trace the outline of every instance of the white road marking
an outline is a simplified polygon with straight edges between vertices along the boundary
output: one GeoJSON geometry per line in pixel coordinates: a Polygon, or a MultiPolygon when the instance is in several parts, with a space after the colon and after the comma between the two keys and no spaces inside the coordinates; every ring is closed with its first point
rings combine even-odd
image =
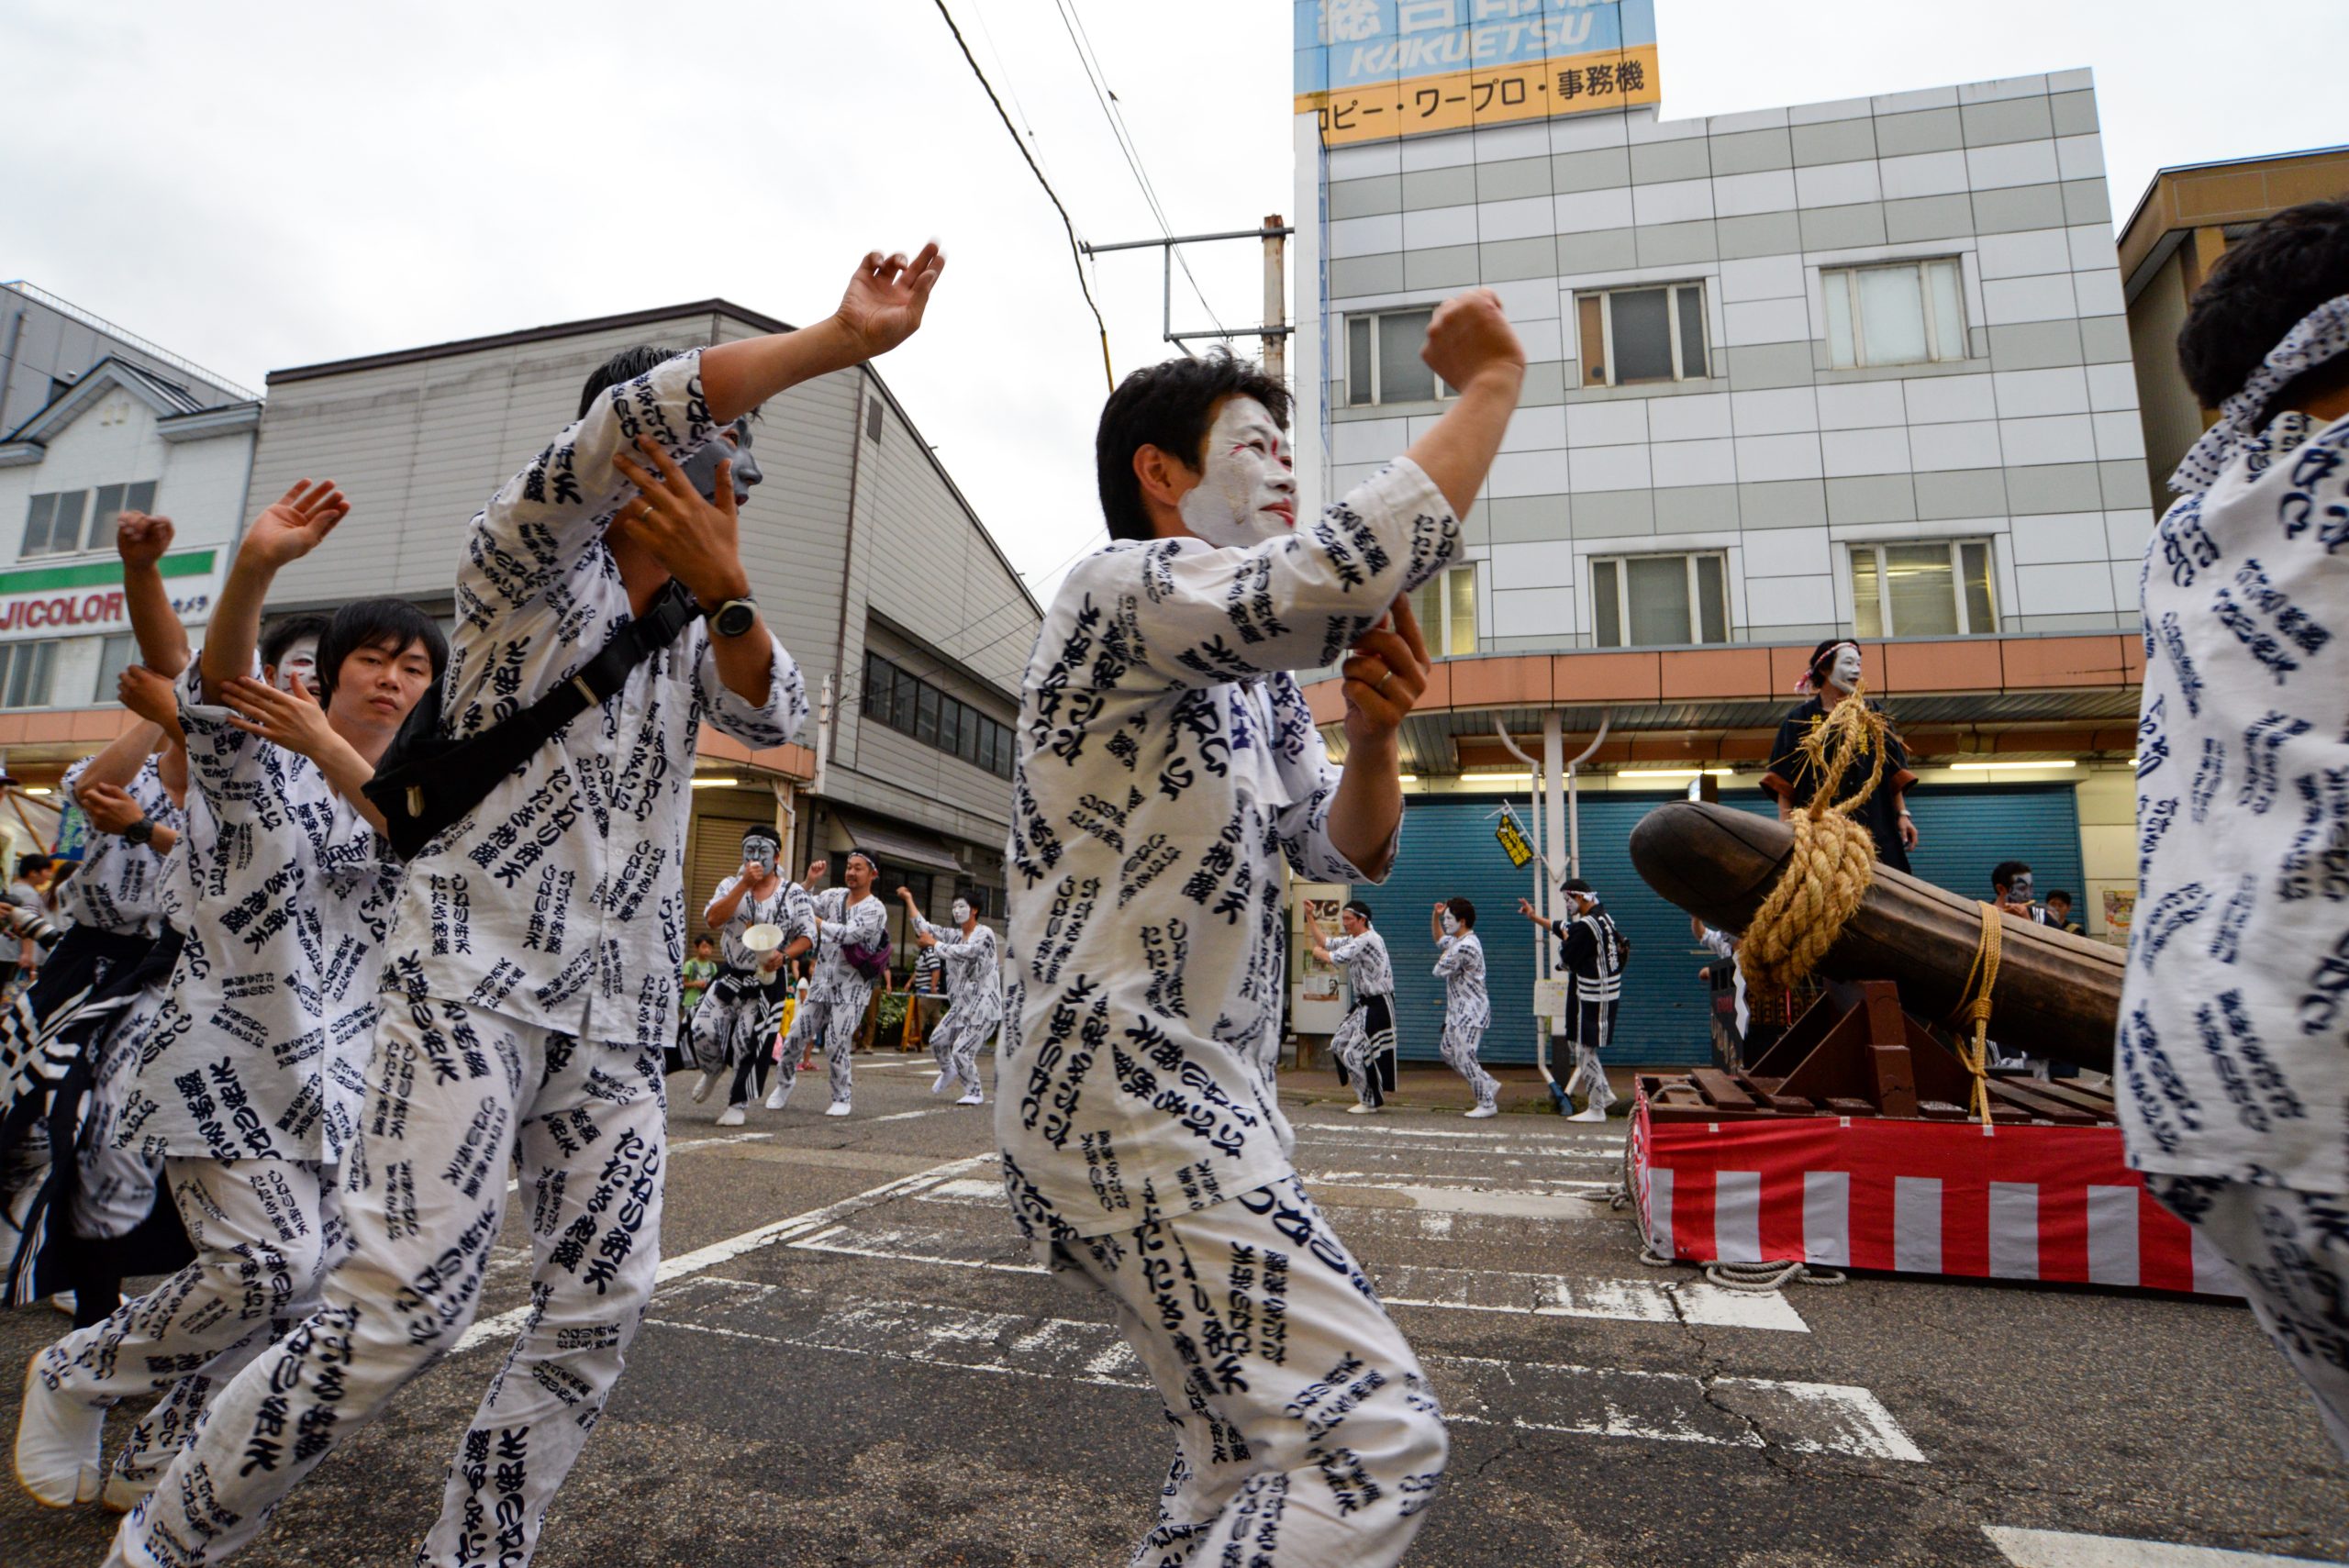
{"type": "Polygon", "coordinates": [[[1564,1275],[1412,1264],[1371,1270],[1382,1300],[1390,1305],[1540,1316],[1735,1328],[1808,1333],[1808,1325],[1781,1294],[1732,1292],[1698,1281],[1662,1279],[1573,1279],[1564,1275]]]}
{"type": "Polygon", "coordinates": [[[942,1183],[918,1195],[918,1201],[974,1205],[1002,1209],[1008,1207],[1008,1197],[1000,1181],[983,1178],[961,1178],[942,1183]]]}
{"type": "Polygon", "coordinates": [[[995,1235],[980,1235],[940,1228],[918,1226],[884,1226],[866,1228],[842,1225],[789,1242],[794,1249],[869,1258],[1023,1273],[1046,1273],[1047,1269],[1032,1261],[1028,1243],[1008,1230],[995,1235]]]}
{"type": "MultiPolygon", "coordinates": [[[[996,1161],[992,1152],[951,1162],[879,1185],[830,1205],[763,1226],[714,1244],[662,1261],[656,1269],[655,1286],[697,1273],[744,1254],[837,1223],[849,1215],[907,1194],[931,1183],[958,1176],[996,1161]]],[[[525,1306],[474,1323],[461,1338],[455,1349],[459,1353],[490,1340],[507,1340],[529,1319],[532,1308],[525,1306]]]]}
{"type": "MultiPolygon", "coordinates": [[[[1607,1438],[1842,1454],[1868,1459],[1921,1462],[1924,1456],[1868,1390],[1842,1385],[1639,1372],[1434,1355],[1424,1359],[1452,1422],[1607,1438]]],[[[709,1277],[648,1320],[652,1326],[729,1339],[848,1353],[998,1375],[1016,1375],[1142,1390],[1149,1382],[1115,1326],[1108,1323],[985,1311],[931,1303],[862,1300],[825,1307],[809,1293],[783,1293],[758,1284],[709,1277]]]]}
{"type": "MultiPolygon", "coordinates": [[[[1491,1143],[1505,1139],[1537,1138],[1558,1148],[1603,1147],[1598,1140],[1569,1133],[1553,1134],[1513,1129],[1477,1131],[1412,1128],[1386,1124],[1372,1126],[1365,1123],[1292,1123],[1299,1134],[1309,1132],[1388,1139],[1453,1140],[1456,1141],[1491,1143]]],[[[1614,1140],[1615,1151],[1620,1152],[1621,1140],[1614,1140]]]]}
{"type": "Polygon", "coordinates": [[[1511,1168],[1521,1168],[1531,1161],[1570,1161],[1589,1163],[1620,1164],[1621,1150],[1583,1150],[1520,1143],[1497,1143],[1482,1148],[1423,1145],[1393,1146],[1375,1139],[1332,1137],[1297,1140],[1299,1156],[1327,1156],[1341,1151],[1351,1157],[1367,1155],[1375,1158],[1423,1161],[1433,1155],[1456,1155],[1511,1168]]]}
{"type": "Polygon", "coordinates": [[[2144,1540],[1987,1525],[1984,1531],[2005,1556],[2022,1568],[2344,1568],[2337,1562],[2144,1540]]]}
{"type": "Polygon", "coordinates": [[[914,1111],[896,1113],[890,1115],[871,1118],[873,1124],[907,1120],[942,1114],[952,1106],[936,1106],[914,1111]]]}
{"type": "Polygon", "coordinates": [[[1301,1173],[1316,1201],[1327,1207],[1347,1207],[1348,1192],[1370,1190],[1405,1195],[1419,1210],[1470,1215],[1571,1220],[1622,1218],[1609,1210],[1605,1202],[1611,1188],[1606,1184],[1579,1184],[1585,1190],[1568,1194],[1424,1185],[1380,1181],[1333,1182],[1329,1176],[1301,1173]]]}
{"type": "Polygon", "coordinates": [[[1605,1196],[1615,1184],[1587,1179],[1534,1177],[1513,1174],[1508,1184],[1476,1182],[1472,1176],[1449,1173],[1408,1172],[1376,1172],[1358,1170],[1320,1170],[1300,1165],[1297,1173],[1309,1184],[1345,1185],[1405,1192],[1502,1192],[1517,1196],[1567,1195],[1605,1196]]]}

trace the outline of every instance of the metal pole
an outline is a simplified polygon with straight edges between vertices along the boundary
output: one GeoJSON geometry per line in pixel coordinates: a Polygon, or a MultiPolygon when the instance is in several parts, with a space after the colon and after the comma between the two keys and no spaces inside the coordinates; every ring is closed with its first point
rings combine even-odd
{"type": "Polygon", "coordinates": [[[1261,360],[1267,373],[1276,381],[1286,378],[1286,234],[1281,215],[1268,215],[1264,221],[1264,324],[1267,329],[1261,360]]]}

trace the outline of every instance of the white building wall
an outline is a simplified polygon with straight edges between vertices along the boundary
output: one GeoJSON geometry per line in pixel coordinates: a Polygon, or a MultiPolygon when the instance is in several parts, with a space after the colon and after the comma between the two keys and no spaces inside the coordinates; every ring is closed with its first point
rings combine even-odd
{"type": "Polygon", "coordinates": [[[1897,539],[1990,538],[2001,631],[2121,629],[2133,625],[2136,561],[2153,518],[2143,498],[2143,442],[2089,72],[2076,72],[1675,123],[1644,108],[1324,150],[1299,116],[1298,206],[1322,248],[1320,306],[1300,336],[1331,349],[1299,361],[1300,421],[1318,481],[1334,496],[1373,473],[1440,413],[1440,405],[1347,406],[1344,317],[1354,311],[1428,305],[1477,284],[1498,291],[1530,352],[1525,398],[1468,528],[1469,558],[1479,562],[1480,648],[1503,652],[1590,645],[1592,556],[1720,549],[1729,558],[1733,640],[1805,641],[1852,628],[1849,545],[1897,539]],[[1829,360],[1820,270],[1856,263],[1947,257],[1960,261],[1967,335],[1962,361],[1839,371],[1829,360]],[[1708,375],[1680,383],[1583,388],[1575,303],[1579,291],[1661,282],[1703,285],[1708,375]]]}

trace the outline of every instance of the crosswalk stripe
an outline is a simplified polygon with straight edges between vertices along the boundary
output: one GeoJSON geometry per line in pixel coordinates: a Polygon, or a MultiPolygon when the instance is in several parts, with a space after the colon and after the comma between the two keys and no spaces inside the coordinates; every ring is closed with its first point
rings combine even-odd
{"type": "MultiPolygon", "coordinates": [[[[1451,1422],[1568,1435],[1821,1453],[1914,1462],[1925,1457],[1869,1391],[1842,1385],[1434,1355],[1422,1358],[1451,1422]]],[[[842,1352],[989,1374],[1027,1376],[1142,1390],[1150,1385],[1114,1324],[889,1300],[820,1301],[812,1294],[713,1276],[666,1300],[648,1326],[770,1344],[842,1352]]]]}
{"type": "Polygon", "coordinates": [[[2147,1540],[1987,1525],[1984,1531],[2009,1562],[2024,1568],[2344,1568],[2338,1562],[2147,1540]]]}

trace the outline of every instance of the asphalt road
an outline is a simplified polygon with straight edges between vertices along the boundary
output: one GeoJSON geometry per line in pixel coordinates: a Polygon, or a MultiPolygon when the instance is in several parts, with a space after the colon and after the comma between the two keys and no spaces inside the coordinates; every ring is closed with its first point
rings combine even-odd
{"type": "MultiPolygon", "coordinates": [[[[1617,1176],[1623,1123],[1598,1129],[1520,1113],[1476,1123],[1434,1110],[1350,1118],[1326,1073],[1291,1080],[1300,1165],[1426,1361],[1453,1423],[1448,1486],[1408,1561],[1415,1565],[1954,1565],[2225,1562],[2031,1535],[2041,1530],[2322,1560],[2349,1559],[2349,1487],[2309,1403],[2239,1306],[2123,1291],[1871,1278],[1749,1298],[1711,1290],[1691,1270],[1643,1268],[1630,1218],[1586,1196],[1617,1176]]],[[[987,1112],[932,1099],[927,1065],[895,1056],[860,1059],[854,1118],[797,1107],[722,1131],[676,1077],[664,1249],[670,1271],[605,1418],[553,1509],[538,1562],[549,1568],[1116,1564],[1146,1525],[1171,1450],[1154,1399],[1096,1300],[1032,1269],[996,1191],[987,1112]]],[[[406,1564],[436,1507],[442,1468],[503,1346],[496,1318],[525,1302],[528,1252],[513,1218],[476,1334],[296,1491],[243,1564],[406,1564]]],[[[0,1565],[87,1568],[102,1557],[110,1516],[42,1511],[13,1488],[0,1497],[0,1565]]],[[[65,1320],[40,1309],[0,1316],[0,1363],[15,1369],[65,1320]]],[[[18,1378],[0,1378],[0,1419],[13,1431],[18,1378]]]]}

